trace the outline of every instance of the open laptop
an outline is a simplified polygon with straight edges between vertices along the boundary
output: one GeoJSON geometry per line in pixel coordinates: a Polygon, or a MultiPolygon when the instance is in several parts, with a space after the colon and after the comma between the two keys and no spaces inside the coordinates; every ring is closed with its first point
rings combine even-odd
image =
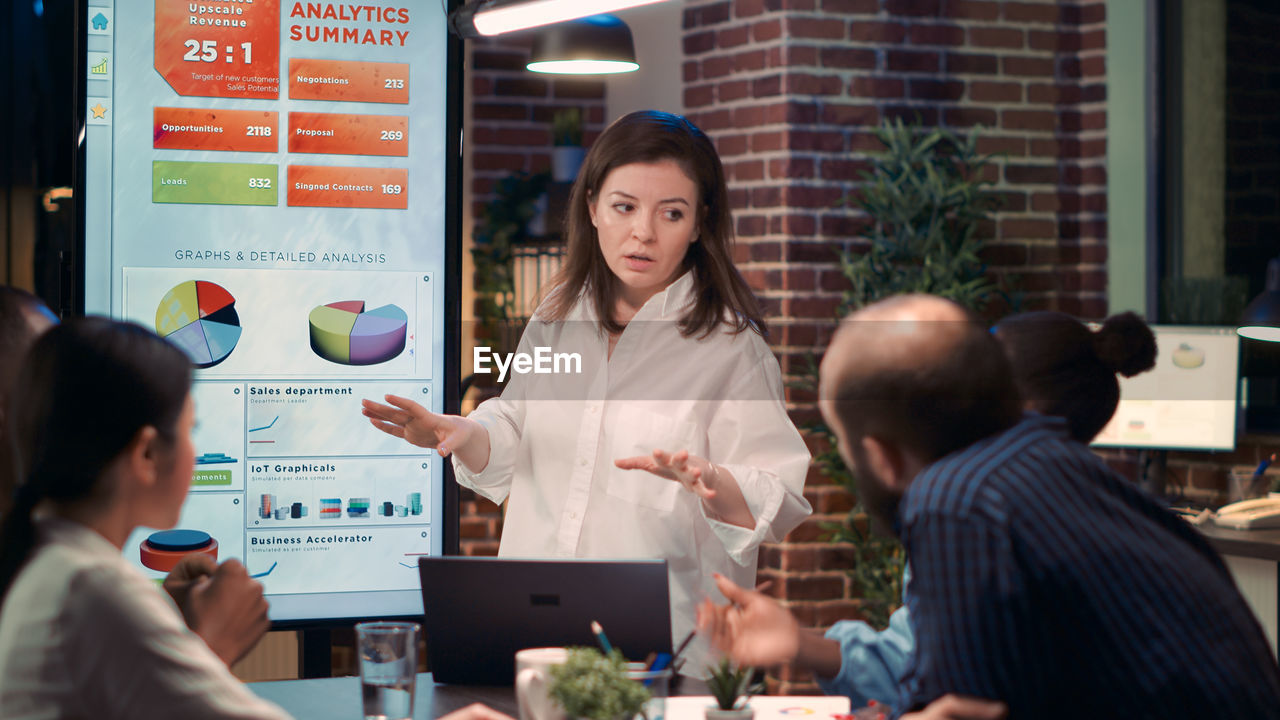
{"type": "Polygon", "coordinates": [[[597,644],[589,624],[594,620],[601,624],[610,643],[629,660],[644,660],[650,652],[672,652],[668,579],[665,560],[613,561],[587,560],[522,560],[449,556],[419,558],[428,662],[434,681],[455,684],[486,685],[511,684],[514,680],[514,653],[523,648],[597,644]]]}

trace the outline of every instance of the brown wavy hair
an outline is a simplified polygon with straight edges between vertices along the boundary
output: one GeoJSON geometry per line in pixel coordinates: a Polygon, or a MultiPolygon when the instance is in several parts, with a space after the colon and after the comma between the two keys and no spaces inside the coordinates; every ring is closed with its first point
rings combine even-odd
{"type": "Polygon", "coordinates": [[[693,272],[695,301],[679,320],[681,335],[706,337],[724,321],[737,333],[750,328],[763,335],[766,330],[758,301],[732,261],[733,228],[723,167],[713,144],[703,132],[682,116],[648,109],[631,113],[612,123],[593,144],[572,188],[564,226],[566,263],[552,280],[540,317],[549,321],[563,321],[580,298],[586,293],[604,330],[616,334],[624,330],[614,314],[619,282],[606,263],[587,207],[599,194],[606,178],[615,168],[634,163],[651,163],[674,160],[699,189],[698,233],[683,259],[682,267],[693,272]]]}

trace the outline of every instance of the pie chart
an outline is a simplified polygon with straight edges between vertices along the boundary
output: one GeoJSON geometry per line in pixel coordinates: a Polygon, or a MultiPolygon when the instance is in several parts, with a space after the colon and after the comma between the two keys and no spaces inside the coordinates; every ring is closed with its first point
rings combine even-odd
{"type": "Polygon", "coordinates": [[[385,362],[398,356],[405,348],[407,333],[407,314],[400,307],[390,304],[366,311],[364,301],[355,300],[335,302],[315,307],[309,314],[310,343],[313,351],[322,358],[335,363],[347,365],[370,365],[385,362]]]}
{"type": "Polygon", "coordinates": [[[242,332],[238,316],[234,307],[235,298],[220,285],[206,281],[187,281],[172,288],[162,299],[157,309],[155,322],[157,333],[183,350],[198,369],[212,367],[225,360],[235,347],[242,332]]]}

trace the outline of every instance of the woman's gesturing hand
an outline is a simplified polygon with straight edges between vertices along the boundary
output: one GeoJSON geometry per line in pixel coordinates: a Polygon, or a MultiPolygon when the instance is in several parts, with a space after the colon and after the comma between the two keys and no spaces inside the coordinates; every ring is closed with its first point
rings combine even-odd
{"type": "Polygon", "coordinates": [[[488,463],[489,449],[488,433],[479,423],[459,416],[433,413],[415,401],[402,397],[388,394],[384,396],[386,404],[367,399],[362,400],[362,412],[377,429],[420,447],[436,449],[442,458],[456,452],[459,460],[472,472],[481,472],[488,463]]]}
{"type": "Polygon", "coordinates": [[[467,425],[463,418],[433,413],[414,401],[403,397],[387,394],[385,398],[387,405],[366,399],[362,401],[362,412],[374,426],[386,433],[403,439],[417,446],[439,450],[441,456],[446,456],[450,450],[466,442],[467,425]]]}
{"type": "Polygon", "coordinates": [[[650,456],[640,456],[617,459],[614,464],[619,468],[626,470],[643,470],[658,476],[679,482],[684,488],[705,500],[710,500],[716,496],[716,470],[714,465],[705,459],[691,454],[686,450],[669,453],[657,448],[650,456]]]}

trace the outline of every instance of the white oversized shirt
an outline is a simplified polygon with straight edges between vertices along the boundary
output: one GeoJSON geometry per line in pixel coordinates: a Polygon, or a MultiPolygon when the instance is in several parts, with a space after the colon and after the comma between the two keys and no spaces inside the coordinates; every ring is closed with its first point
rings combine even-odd
{"type": "MultiPolygon", "coordinates": [[[[736,334],[723,324],[705,338],[681,336],[677,322],[692,299],[693,278],[687,273],[639,309],[618,340],[612,356],[589,302],[581,299],[564,322],[546,323],[533,316],[518,349],[534,358],[531,364],[551,371],[510,376],[502,395],[481,404],[470,416],[487,428],[492,449],[487,467],[475,474],[454,458],[457,481],[498,504],[509,497],[499,553],[503,557],[660,558],[668,562],[674,644],[694,629],[696,604],[706,596],[722,601],[711,574],[718,571],[744,587],[754,586],[759,543],[779,540],[812,512],[801,492],[811,455],[786,412],[778,363],[759,335],[750,329],[736,334]],[[743,528],[709,518],[700,499],[677,483],[640,470],[617,470],[613,460],[650,454],[656,447],[673,452],[683,449],[716,463],[736,478],[757,525],[743,528]],[[580,373],[571,373],[572,353],[580,356],[580,373]]],[[[701,677],[708,656],[700,641],[689,649],[684,673],[701,677]]]]}
{"type": "Polygon", "coordinates": [[[39,546],[12,586],[0,611],[0,716],[8,720],[151,718],[266,720],[288,720],[288,713],[251,693],[201,639],[186,627],[174,603],[162,589],[125,561],[118,548],[87,527],[65,520],[45,519],[38,522],[39,546]]]}

